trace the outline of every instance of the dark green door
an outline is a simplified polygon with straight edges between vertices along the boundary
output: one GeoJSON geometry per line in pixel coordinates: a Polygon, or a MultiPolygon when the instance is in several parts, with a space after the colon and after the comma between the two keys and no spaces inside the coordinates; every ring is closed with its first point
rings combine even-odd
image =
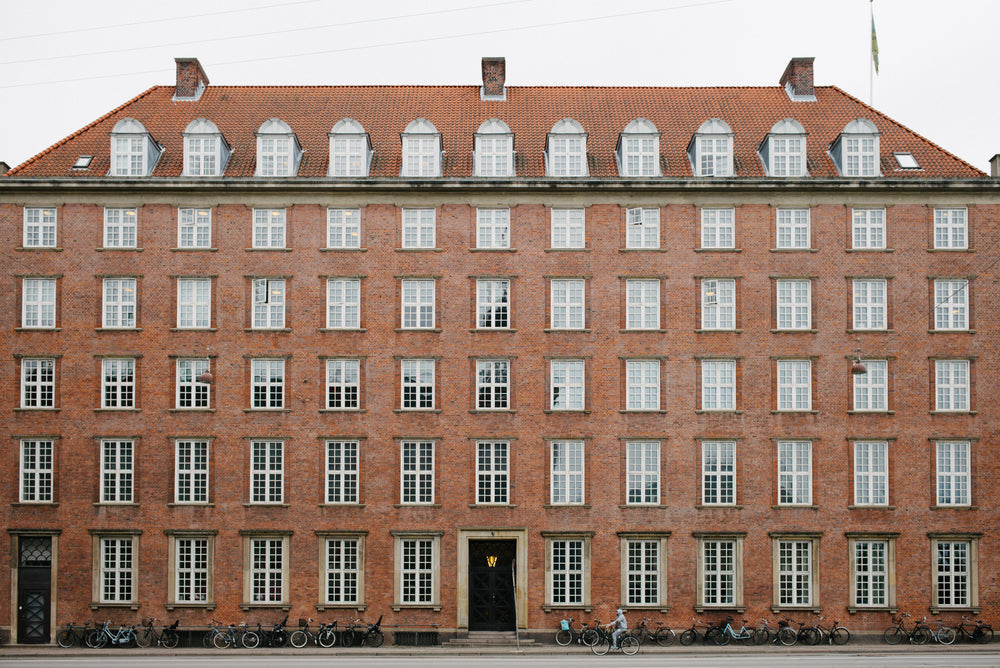
{"type": "Polygon", "coordinates": [[[509,540],[469,541],[469,631],[514,631],[516,622],[514,579],[514,559],[517,541],[509,540]]]}
{"type": "Polygon", "coordinates": [[[18,543],[19,562],[18,567],[18,611],[17,642],[25,644],[44,644],[50,641],[50,619],[52,540],[50,536],[20,536],[18,543]]]}

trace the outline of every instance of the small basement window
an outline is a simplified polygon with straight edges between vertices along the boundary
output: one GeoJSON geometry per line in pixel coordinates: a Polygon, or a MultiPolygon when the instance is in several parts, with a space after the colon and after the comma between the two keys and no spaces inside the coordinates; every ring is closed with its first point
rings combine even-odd
{"type": "Polygon", "coordinates": [[[93,155],[80,155],[76,160],[73,165],[73,169],[88,169],[93,159],[93,155]]]}
{"type": "Polygon", "coordinates": [[[920,166],[917,162],[912,154],[908,152],[893,153],[900,168],[905,169],[920,169],[920,166]]]}

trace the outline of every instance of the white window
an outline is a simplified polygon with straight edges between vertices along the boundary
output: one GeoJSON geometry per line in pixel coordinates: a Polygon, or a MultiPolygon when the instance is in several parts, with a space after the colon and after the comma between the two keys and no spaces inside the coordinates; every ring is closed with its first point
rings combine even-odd
{"type": "Polygon", "coordinates": [[[435,361],[431,359],[417,359],[413,360],[401,360],[402,389],[401,406],[404,409],[418,410],[423,409],[433,409],[435,405],[435,361]]]}
{"type": "Polygon", "coordinates": [[[56,292],[57,282],[55,278],[24,278],[22,282],[22,313],[21,324],[22,328],[53,329],[56,325],[56,292]]]}
{"type": "Polygon", "coordinates": [[[808,441],[798,442],[789,442],[779,441],[777,445],[778,453],[778,501],[780,505],[808,505],[812,503],[812,459],[811,455],[812,443],[808,441]]]}
{"type": "Polygon", "coordinates": [[[326,504],[357,504],[359,500],[359,442],[354,440],[327,440],[326,445],[326,504]]]}
{"type": "Polygon", "coordinates": [[[109,440],[101,440],[100,503],[131,503],[133,499],[134,457],[134,442],[130,440],[109,440]]]}
{"type": "Polygon", "coordinates": [[[201,136],[196,135],[185,137],[185,176],[202,176],[207,177],[219,175],[219,138],[212,136],[201,136]]]}
{"type": "Polygon", "coordinates": [[[701,213],[701,248],[706,249],[735,249],[734,209],[720,209],[702,208],[701,213]]]}
{"type": "Polygon", "coordinates": [[[968,237],[967,208],[953,208],[951,209],[934,209],[934,249],[968,249],[968,237]]]}
{"type": "Polygon", "coordinates": [[[106,328],[113,328],[130,329],[136,327],[136,278],[104,278],[103,283],[103,303],[102,326],[106,328]]]}
{"type": "Polygon", "coordinates": [[[860,412],[884,412],[888,410],[887,395],[888,397],[887,360],[866,360],[862,361],[866,369],[866,373],[860,374],[852,374],[853,384],[853,410],[860,412]]]}
{"type": "Polygon", "coordinates": [[[208,537],[189,537],[175,536],[173,547],[175,559],[173,578],[175,582],[174,602],[180,604],[193,604],[204,603],[209,600],[210,565],[212,550],[212,539],[208,537]]]}
{"type": "Polygon", "coordinates": [[[510,208],[477,208],[477,249],[506,249],[510,247],[510,208]]]}
{"type": "Polygon", "coordinates": [[[398,543],[399,569],[399,602],[404,605],[432,605],[437,599],[437,538],[401,538],[398,543]]]}
{"type": "Polygon", "coordinates": [[[811,307],[811,281],[807,279],[780,279],[776,281],[777,304],[777,330],[808,330],[812,328],[811,307]]]}
{"type": "Polygon", "coordinates": [[[968,280],[934,280],[934,304],[935,330],[965,330],[969,329],[968,306],[968,280]]]}
{"type": "Polygon", "coordinates": [[[777,209],[777,216],[776,240],[778,249],[809,249],[811,245],[810,220],[810,209],[777,209]]]}
{"type": "Polygon", "coordinates": [[[550,409],[555,411],[564,410],[570,410],[583,411],[585,406],[585,393],[584,362],[580,360],[553,360],[550,364],[550,373],[551,395],[550,409]]]}
{"type": "Polygon", "coordinates": [[[859,118],[851,121],[833,143],[830,148],[830,152],[842,176],[851,177],[875,177],[880,176],[880,160],[879,133],[877,127],[867,119],[859,118]]]}
{"type": "Polygon", "coordinates": [[[282,603],[285,599],[284,594],[286,586],[286,539],[281,537],[250,537],[249,542],[249,549],[250,603],[282,603]]]}
{"type": "Polygon", "coordinates": [[[364,177],[369,175],[372,153],[370,138],[361,125],[353,119],[345,118],[334,125],[329,135],[329,143],[330,161],[328,175],[332,177],[364,177]]]}
{"type": "Polygon", "coordinates": [[[268,248],[281,249],[286,248],[286,209],[253,209],[253,248],[260,249],[268,248]]]}
{"type": "Polygon", "coordinates": [[[23,246],[27,248],[55,248],[57,232],[56,210],[51,208],[25,207],[24,211],[23,246]]]}
{"type": "Polygon", "coordinates": [[[431,279],[403,279],[401,283],[402,306],[401,311],[402,322],[401,327],[405,329],[433,329],[435,325],[435,281],[431,279]]]}
{"type": "Polygon", "coordinates": [[[694,167],[694,176],[715,177],[725,177],[733,175],[733,152],[732,148],[733,134],[728,124],[719,119],[710,119],[701,125],[695,135],[691,145],[691,156],[694,167]]]}
{"type": "Polygon", "coordinates": [[[130,358],[111,358],[102,360],[102,409],[130,409],[135,408],[135,360],[130,358]]]}
{"type": "Polygon", "coordinates": [[[325,603],[332,605],[356,604],[360,602],[360,585],[363,577],[361,539],[357,537],[327,537],[325,541],[325,603]]]}
{"type": "Polygon", "coordinates": [[[510,469],[510,462],[509,441],[481,441],[476,443],[477,453],[476,490],[476,503],[482,505],[509,503],[510,469]]]}
{"type": "Polygon", "coordinates": [[[137,248],[137,213],[135,208],[106,208],[104,210],[104,235],[103,244],[104,248],[137,248]]]}
{"type": "Polygon", "coordinates": [[[888,506],[888,443],[884,441],[854,441],[854,504],[860,506],[888,506]]]}
{"type": "Polygon", "coordinates": [[[813,599],[813,540],[778,540],[778,606],[811,606],[813,599]]]}
{"type": "Polygon", "coordinates": [[[626,466],[627,470],[626,491],[626,504],[631,505],[657,505],[660,501],[660,443],[656,441],[627,441],[626,446],[626,466]]]}
{"type": "Polygon", "coordinates": [[[866,608],[885,607],[889,606],[889,584],[890,540],[855,539],[849,542],[853,544],[853,580],[854,588],[853,605],[866,608]]]}
{"type": "Polygon", "coordinates": [[[660,365],[658,360],[627,360],[626,365],[626,390],[627,394],[626,409],[632,411],[655,411],[660,409],[659,387],[660,383],[660,365]]]}
{"type": "Polygon", "coordinates": [[[812,391],[811,382],[812,370],[810,360],[778,360],[777,365],[777,411],[808,411],[812,409],[811,399],[812,391]]]}
{"type": "Polygon", "coordinates": [[[584,456],[584,443],[580,441],[552,441],[551,446],[550,493],[550,504],[555,505],[580,505],[584,503],[584,483],[585,479],[584,456]]]}
{"type": "Polygon", "coordinates": [[[735,330],[735,279],[701,279],[701,304],[702,308],[701,319],[701,327],[705,330],[735,330]]]}
{"type": "Polygon", "coordinates": [[[585,279],[551,279],[551,329],[584,329],[585,321],[585,279]]]}
{"type": "Polygon", "coordinates": [[[353,410],[360,408],[360,360],[354,359],[328,359],[326,365],[326,410],[353,410]]]}
{"type": "Polygon", "coordinates": [[[506,123],[497,119],[489,119],[481,124],[475,136],[475,170],[476,176],[485,177],[508,177],[514,175],[513,152],[513,135],[506,123]]]}
{"type": "Polygon", "coordinates": [[[616,154],[620,175],[626,177],[651,177],[660,176],[659,161],[659,134],[653,123],[640,117],[630,122],[619,136],[616,154]]]}
{"type": "Polygon", "coordinates": [[[886,249],[885,209],[852,209],[852,236],[854,249],[886,249]]]}
{"type": "Polygon", "coordinates": [[[331,329],[360,329],[360,279],[339,278],[335,279],[327,279],[327,317],[326,328],[331,329]]]}
{"type": "Polygon", "coordinates": [[[702,441],[702,505],[734,505],[736,501],[736,493],[735,442],[729,441],[702,441]]]}
{"type": "Polygon", "coordinates": [[[551,247],[563,249],[585,247],[585,209],[551,209],[551,247]]]}
{"type": "Polygon", "coordinates": [[[19,501],[23,503],[49,503],[53,502],[54,448],[53,440],[37,439],[21,439],[20,447],[19,501]]]}
{"type": "Polygon", "coordinates": [[[480,410],[509,410],[509,360],[476,360],[476,391],[477,395],[476,408],[480,410]]]}
{"type": "Polygon", "coordinates": [[[199,380],[202,375],[209,372],[210,364],[209,359],[177,359],[176,404],[177,409],[207,409],[210,405],[210,384],[199,380]]]}
{"type": "Polygon", "coordinates": [[[285,361],[281,359],[253,359],[251,366],[252,377],[251,379],[252,409],[284,409],[284,387],[285,361]]]}
{"type": "Polygon", "coordinates": [[[476,284],[477,290],[477,329],[508,329],[510,325],[509,315],[510,301],[510,281],[506,279],[479,279],[476,284]]]}
{"type": "Polygon", "coordinates": [[[568,605],[582,605],[586,602],[585,593],[584,572],[585,564],[585,541],[578,539],[553,539],[549,541],[550,561],[550,578],[551,604],[555,606],[568,605]]]}
{"type": "Polygon", "coordinates": [[[55,408],[55,359],[34,359],[22,358],[21,363],[21,408],[55,408]]]}
{"type": "Polygon", "coordinates": [[[253,321],[252,325],[254,329],[280,329],[285,327],[285,279],[269,279],[259,278],[253,280],[252,286],[253,290],[253,321]]]}
{"type": "Polygon", "coordinates": [[[626,213],[626,249],[658,249],[660,245],[660,208],[627,208],[626,213]]]}
{"type": "Polygon", "coordinates": [[[436,231],[436,210],[432,208],[424,209],[412,209],[408,208],[402,210],[402,247],[406,249],[431,249],[435,247],[436,231]]]}
{"type": "Polygon", "coordinates": [[[969,392],[970,384],[970,368],[968,360],[935,360],[935,389],[936,393],[935,410],[940,411],[964,412],[970,410],[969,392]]]}
{"type": "Polygon", "coordinates": [[[971,585],[973,557],[973,545],[972,541],[956,540],[942,540],[938,539],[935,546],[934,573],[935,580],[934,587],[936,594],[934,602],[936,607],[970,607],[971,585]]]}
{"type": "Polygon", "coordinates": [[[736,363],[732,360],[703,360],[702,365],[702,411],[735,411],[736,369],[736,363]]]}
{"type": "Polygon", "coordinates": [[[402,137],[402,177],[438,177],[442,175],[441,164],[441,136],[431,122],[419,117],[408,125],[402,137]]]}
{"type": "Polygon", "coordinates": [[[205,329],[211,327],[211,279],[205,278],[179,278],[178,282],[177,295],[177,328],[182,329],[205,329]]]}
{"type": "Polygon", "coordinates": [[[887,326],[886,309],[887,281],[883,279],[854,279],[853,284],[853,330],[885,330],[887,326]]]}
{"type": "Polygon", "coordinates": [[[264,177],[291,177],[296,175],[302,155],[302,150],[296,136],[286,123],[276,118],[272,118],[264,122],[257,133],[257,166],[255,176],[264,177]]]}
{"type": "Polygon", "coordinates": [[[739,566],[739,542],[731,539],[718,539],[705,537],[700,541],[701,591],[701,605],[718,607],[733,606],[737,604],[737,570],[739,566]]]}
{"type": "Polygon", "coordinates": [[[660,539],[652,540],[638,540],[632,539],[625,542],[625,574],[627,591],[625,599],[628,606],[655,606],[660,604],[660,572],[661,560],[660,549],[661,543],[660,539]]]}
{"type": "Polygon", "coordinates": [[[99,603],[131,603],[134,599],[135,538],[129,537],[101,537],[99,541],[100,559],[100,568],[99,603]]]}
{"type": "Polygon", "coordinates": [[[626,320],[626,328],[632,330],[642,329],[653,330],[660,328],[660,315],[659,310],[660,294],[660,280],[646,280],[626,280],[627,313],[626,320]]]}
{"type": "Polygon", "coordinates": [[[571,119],[563,119],[555,124],[547,137],[546,155],[547,175],[557,177],[580,177],[588,175],[586,135],[579,123],[571,119]]]}
{"type": "Polygon", "coordinates": [[[283,504],[284,470],[284,441],[261,441],[253,440],[251,444],[251,502],[259,504],[283,504]]]}
{"type": "Polygon", "coordinates": [[[938,506],[970,506],[970,445],[968,441],[949,442],[937,441],[936,446],[936,502],[938,506]]]}
{"type": "Polygon", "coordinates": [[[775,135],[772,130],[769,145],[769,156],[770,162],[769,175],[773,177],[800,177],[806,174],[805,146],[806,142],[804,136],[787,136],[775,135]]]}
{"type": "Polygon", "coordinates": [[[178,247],[187,249],[196,248],[210,248],[212,243],[212,224],[211,209],[203,208],[180,208],[178,218],[178,247]]]}
{"type": "Polygon", "coordinates": [[[182,504],[203,504],[209,501],[208,489],[209,477],[209,442],[205,440],[198,440],[178,439],[175,443],[176,462],[175,467],[175,503],[182,504]]]}
{"type": "Polygon", "coordinates": [[[401,441],[401,504],[434,504],[435,494],[434,441],[401,441]]]}
{"type": "Polygon", "coordinates": [[[355,249],[360,248],[360,209],[340,209],[328,208],[327,213],[327,248],[336,249],[355,249]]]}
{"type": "Polygon", "coordinates": [[[110,135],[111,168],[109,175],[119,177],[145,177],[151,174],[163,150],[161,146],[157,144],[141,123],[131,118],[124,118],[116,123],[110,135]]]}

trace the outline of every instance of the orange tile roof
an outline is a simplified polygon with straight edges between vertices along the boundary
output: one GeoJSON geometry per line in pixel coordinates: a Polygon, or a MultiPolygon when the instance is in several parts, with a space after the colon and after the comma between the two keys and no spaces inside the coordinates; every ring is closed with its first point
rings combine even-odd
{"type": "Polygon", "coordinates": [[[505,101],[482,101],[478,86],[209,86],[198,101],[173,101],[174,86],[155,86],[7,173],[8,177],[31,178],[64,177],[84,179],[107,177],[110,164],[110,132],[119,119],[135,117],[165,149],[152,177],[180,177],[183,159],[183,132],[190,121],[203,116],[216,124],[233,149],[225,177],[252,177],[255,169],[256,132],[264,121],[276,116],[290,125],[305,151],[297,176],[311,178],[326,176],[329,156],[328,132],[341,118],[352,117],[370,134],[374,152],[371,177],[399,177],[401,150],[400,135],[411,120],[424,116],[443,134],[443,177],[456,178],[473,176],[473,136],[482,121],[495,117],[506,122],[515,135],[517,177],[544,177],[543,153],[547,133],[560,118],[575,118],[588,134],[590,177],[618,177],[614,153],[619,134],[634,118],[643,117],[653,122],[661,133],[660,149],[665,177],[692,177],[686,147],[702,122],[715,116],[727,122],[734,132],[735,176],[754,178],[766,176],[756,149],[775,122],[788,117],[800,122],[808,135],[808,170],[811,177],[837,177],[836,170],[826,150],[851,119],[862,117],[873,121],[881,133],[881,172],[887,178],[986,178],[982,172],[836,87],[815,87],[816,101],[791,101],[782,87],[508,87],[505,101]],[[911,152],[921,170],[899,170],[892,152],[911,152]],[[95,156],[89,171],[71,169],[79,155],[95,156]]]}

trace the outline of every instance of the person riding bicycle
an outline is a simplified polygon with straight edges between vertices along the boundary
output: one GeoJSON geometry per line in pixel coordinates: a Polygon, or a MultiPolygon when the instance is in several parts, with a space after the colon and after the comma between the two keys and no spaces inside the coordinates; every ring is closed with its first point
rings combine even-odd
{"type": "Polygon", "coordinates": [[[627,621],[621,608],[617,608],[617,617],[606,625],[608,629],[617,624],[617,629],[612,634],[612,649],[618,649],[618,638],[626,633],[628,628],[627,621]]]}

